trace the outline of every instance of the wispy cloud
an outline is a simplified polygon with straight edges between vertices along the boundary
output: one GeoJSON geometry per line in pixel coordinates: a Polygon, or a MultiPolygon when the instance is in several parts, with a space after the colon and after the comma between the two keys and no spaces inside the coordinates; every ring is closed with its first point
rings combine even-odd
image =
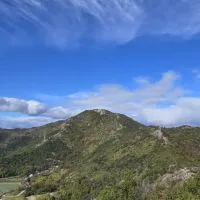
{"type": "Polygon", "coordinates": [[[14,44],[26,43],[43,43],[47,45],[53,45],[62,48],[70,47],[78,44],[84,39],[109,43],[122,44],[133,40],[135,37],[146,34],[165,34],[176,35],[184,37],[189,37],[200,32],[200,2],[197,0],[177,0],[176,2],[168,0],[112,0],[53,0],[49,1],[45,0],[2,0],[0,3],[0,34],[4,41],[14,44]]]}

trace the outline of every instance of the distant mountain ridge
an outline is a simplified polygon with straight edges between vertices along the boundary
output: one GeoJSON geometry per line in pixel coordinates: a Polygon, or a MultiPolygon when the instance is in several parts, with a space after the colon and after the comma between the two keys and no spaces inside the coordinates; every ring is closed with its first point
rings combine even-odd
{"type": "Polygon", "coordinates": [[[128,199],[169,199],[170,195],[181,199],[181,195],[187,195],[182,198],[196,198],[200,197],[198,191],[193,193],[187,189],[187,184],[193,183],[193,187],[198,187],[194,184],[200,184],[198,181],[194,183],[192,181],[198,180],[200,169],[200,128],[196,128],[185,126],[174,128],[162,128],[154,126],[145,126],[124,115],[100,109],[85,111],[65,121],[56,122],[41,127],[26,129],[16,129],[12,130],[0,129],[0,177],[19,176],[25,176],[31,173],[36,174],[43,171],[51,169],[56,169],[45,178],[41,179],[35,178],[32,188],[27,190],[27,195],[54,192],[61,196],[61,199],[94,199],[101,200],[128,199]],[[51,188],[49,185],[53,186],[51,191],[47,188],[51,188]],[[76,187],[72,185],[77,183],[76,187]],[[176,190],[172,190],[175,186],[176,190]]]}

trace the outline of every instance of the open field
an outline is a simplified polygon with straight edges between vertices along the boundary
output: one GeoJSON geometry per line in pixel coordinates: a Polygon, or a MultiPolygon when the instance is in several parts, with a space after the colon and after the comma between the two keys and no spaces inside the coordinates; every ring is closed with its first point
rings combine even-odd
{"type": "Polygon", "coordinates": [[[0,180],[0,193],[9,192],[13,190],[18,188],[20,186],[20,182],[19,181],[15,181],[7,180],[6,181],[0,180]]]}

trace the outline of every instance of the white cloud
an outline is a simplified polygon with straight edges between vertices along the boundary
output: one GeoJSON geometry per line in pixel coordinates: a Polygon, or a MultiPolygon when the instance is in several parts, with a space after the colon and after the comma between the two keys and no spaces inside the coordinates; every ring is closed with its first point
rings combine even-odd
{"type": "Polygon", "coordinates": [[[164,73],[162,77],[159,81],[152,83],[148,83],[144,85],[143,84],[138,88],[134,90],[124,88],[118,85],[107,85],[101,86],[98,90],[93,92],[89,92],[87,96],[77,96],[70,102],[72,107],[78,107],[84,109],[102,108],[112,110],[110,111],[118,112],[126,114],[143,123],[148,124],[153,124],[166,126],[193,125],[200,125],[200,98],[196,97],[196,98],[187,96],[187,91],[179,87],[176,82],[179,78],[179,76],[172,72],[164,73]]]}
{"type": "MultiPolygon", "coordinates": [[[[73,112],[73,111],[70,110],[61,106],[57,107],[49,107],[46,105],[38,101],[32,100],[26,100],[14,98],[2,97],[0,99],[0,112],[16,112],[32,116],[41,116],[48,117],[54,119],[65,119],[70,117],[73,112]]],[[[54,98],[54,100],[57,99],[59,98],[54,98]]],[[[20,118],[20,120],[23,119],[25,118],[20,118]]],[[[35,118],[29,118],[32,119],[37,119],[35,118]]],[[[25,119],[30,119],[26,117],[25,119]]]]}
{"type": "Polygon", "coordinates": [[[172,71],[170,71],[163,74],[159,80],[155,81],[151,81],[147,79],[149,81],[139,81],[136,77],[137,87],[135,88],[127,88],[118,84],[107,84],[101,85],[90,91],[84,91],[69,95],[52,97],[51,96],[41,95],[50,102],[56,104],[56,102],[60,105],[46,109],[38,109],[37,105],[41,103],[30,104],[27,109],[27,103],[22,100],[7,100],[8,104],[1,100],[0,103],[0,111],[15,111],[29,114],[38,114],[38,117],[29,117],[5,119],[4,120],[0,119],[0,126],[6,125],[11,127],[15,126],[29,126],[33,125],[35,126],[57,120],[61,119],[65,119],[78,113],[86,109],[94,109],[98,108],[103,109],[107,109],[116,112],[122,113],[134,118],[136,120],[146,124],[153,124],[167,126],[190,125],[200,125],[200,97],[192,97],[185,88],[180,87],[182,77],[178,74],[172,71]],[[59,104],[61,102],[66,102],[63,104],[59,104]]]}
{"type": "Polygon", "coordinates": [[[13,98],[4,97],[0,97],[0,112],[18,112],[30,115],[38,115],[46,111],[47,110],[47,106],[37,101],[32,100],[26,101],[21,99],[13,98]]]}
{"type": "Polygon", "coordinates": [[[53,0],[49,1],[39,0],[13,0],[11,1],[5,0],[0,2],[0,32],[2,37],[15,44],[32,42],[35,43],[44,43],[48,45],[55,45],[61,48],[77,45],[82,39],[87,39],[104,42],[111,42],[117,44],[122,44],[133,40],[135,37],[146,34],[167,34],[184,37],[190,37],[200,32],[200,4],[199,0],[178,0],[174,2],[163,0],[81,0],[53,0]],[[21,41],[21,38],[25,39],[27,41],[21,41]]]}
{"type": "Polygon", "coordinates": [[[200,98],[188,98],[182,97],[173,105],[168,106],[164,108],[155,107],[151,107],[143,108],[141,112],[141,115],[144,121],[144,122],[153,124],[169,126],[190,125],[200,125],[200,98]]]}
{"type": "Polygon", "coordinates": [[[133,117],[143,123],[152,124],[159,124],[167,126],[173,126],[175,125],[197,123],[198,115],[189,116],[192,112],[196,112],[195,107],[199,108],[198,107],[198,99],[200,102],[200,99],[188,98],[185,97],[187,91],[179,86],[176,82],[181,78],[177,73],[170,71],[172,72],[167,72],[162,75],[161,79],[155,82],[146,81],[138,82],[138,77],[136,80],[139,85],[137,89],[129,89],[125,88],[120,85],[103,85],[93,92],[83,93],[74,94],[69,103],[69,107],[74,108],[82,108],[82,110],[87,109],[102,108],[111,110],[111,111],[123,113],[133,117]],[[183,113],[187,110],[186,114],[183,113]]]}
{"type": "Polygon", "coordinates": [[[133,109],[127,109],[131,112],[136,109],[142,105],[150,105],[154,104],[170,102],[174,102],[178,98],[184,94],[184,89],[181,88],[175,85],[179,77],[175,72],[168,72],[163,74],[161,80],[154,82],[149,82],[144,85],[142,84],[138,88],[134,89],[127,89],[120,85],[112,84],[114,85],[102,85],[95,91],[81,94],[83,93],[74,94],[74,98],[71,99],[71,105],[77,106],[81,106],[89,108],[100,107],[111,108],[120,109],[122,113],[125,106],[129,107],[131,105],[133,109]]]}

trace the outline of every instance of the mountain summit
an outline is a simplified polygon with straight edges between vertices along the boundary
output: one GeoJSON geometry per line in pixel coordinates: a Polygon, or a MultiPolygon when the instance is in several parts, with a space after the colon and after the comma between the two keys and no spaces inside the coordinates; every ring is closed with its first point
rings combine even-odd
{"type": "Polygon", "coordinates": [[[46,194],[53,192],[62,199],[76,200],[89,199],[105,200],[144,199],[169,199],[172,194],[178,198],[182,195],[190,195],[185,197],[189,197],[198,199],[199,192],[195,189],[199,183],[200,159],[200,128],[162,128],[143,125],[124,115],[113,113],[106,110],[97,109],[85,111],[67,120],[49,124],[41,127],[28,129],[0,130],[0,176],[3,177],[34,175],[32,186],[27,189],[25,195],[46,194]],[[192,184],[194,191],[189,191],[190,184],[192,184]],[[42,175],[46,171],[47,175],[42,175]]]}

